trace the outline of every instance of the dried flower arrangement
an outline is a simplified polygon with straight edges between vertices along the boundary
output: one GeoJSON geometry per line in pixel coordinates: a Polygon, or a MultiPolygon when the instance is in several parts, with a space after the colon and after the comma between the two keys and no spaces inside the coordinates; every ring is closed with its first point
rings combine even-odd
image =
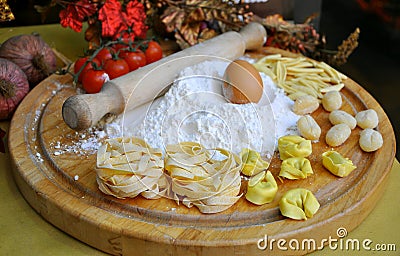
{"type": "Polygon", "coordinates": [[[248,11],[248,6],[236,3],[237,1],[226,0],[228,1],[214,0],[205,1],[203,0],[190,0],[184,1],[158,0],[154,1],[148,0],[145,3],[147,14],[153,22],[150,26],[159,30],[163,30],[168,33],[173,33],[176,41],[182,49],[193,45],[213,37],[223,32],[234,30],[238,30],[247,23],[251,21],[252,13],[248,11]]]}
{"type": "Polygon", "coordinates": [[[144,7],[142,3],[136,0],[132,1],[125,1],[121,2],[117,0],[80,0],[76,1],[52,0],[48,6],[36,6],[37,11],[41,13],[45,13],[53,6],[60,3],[64,8],[59,14],[60,18],[60,22],[63,27],[68,27],[77,32],[82,31],[83,22],[87,22],[89,25],[85,32],[85,38],[89,43],[89,49],[94,48],[100,45],[102,41],[115,40],[118,38],[126,38],[134,41],[136,37],[141,38],[146,37],[147,27],[145,24],[146,19],[146,15],[144,7]]]}
{"type": "Polygon", "coordinates": [[[267,45],[290,51],[295,53],[299,53],[317,60],[323,61],[334,66],[339,66],[345,64],[348,58],[357,47],[360,30],[357,27],[354,32],[346,39],[342,43],[337,50],[331,50],[326,48],[326,40],[325,36],[321,36],[315,29],[312,24],[312,20],[316,17],[310,16],[303,24],[294,24],[284,20],[282,16],[278,14],[272,15],[265,18],[253,17],[255,19],[266,27],[268,35],[267,45]]]}
{"type": "Polygon", "coordinates": [[[339,66],[345,63],[350,55],[358,47],[358,37],[360,32],[358,28],[335,50],[326,49],[326,38],[317,33],[311,22],[315,17],[311,17],[301,24],[294,24],[284,20],[280,14],[268,16],[264,18],[259,17],[250,12],[247,4],[242,4],[242,1],[228,0],[140,0],[52,0],[49,6],[36,7],[38,11],[45,13],[51,5],[60,4],[66,8],[60,12],[61,24],[65,27],[69,27],[76,31],[81,31],[83,22],[88,22],[89,26],[85,32],[85,36],[90,48],[96,47],[102,42],[119,38],[128,38],[132,40],[145,37],[148,28],[152,29],[155,35],[173,38],[181,49],[188,47],[213,37],[226,31],[237,30],[251,21],[257,21],[264,25],[268,33],[268,40],[267,45],[299,53],[315,59],[324,61],[331,65],[339,66]]]}

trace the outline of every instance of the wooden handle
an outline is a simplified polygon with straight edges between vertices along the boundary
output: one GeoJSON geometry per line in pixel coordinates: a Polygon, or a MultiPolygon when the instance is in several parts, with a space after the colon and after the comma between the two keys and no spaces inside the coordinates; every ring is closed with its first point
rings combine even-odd
{"type": "Polygon", "coordinates": [[[82,130],[94,126],[105,114],[110,113],[118,114],[124,110],[124,98],[118,88],[111,83],[104,83],[101,93],[93,94],[83,94],[70,97],[64,103],[62,109],[63,120],[68,124],[68,126],[76,130],[82,130]]]}
{"type": "Polygon", "coordinates": [[[239,33],[231,31],[222,34],[216,37],[168,56],[158,61],[138,69],[125,75],[105,83],[102,89],[99,93],[90,95],[85,94],[72,96],[65,101],[62,109],[63,119],[69,127],[76,130],[80,130],[88,128],[94,125],[105,115],[109,113],[115,114],[119,114],[126,110],[131,110],[139,106],[152,100],[165,92],[181,70],[188,66],[194,65],[206,60],[224,59],[233,60],[243,55],[246,49],[253,50],[262,47],[266,40],[267,36],[264,27],[258,23],[251,23],[242,28],[239,33]]]}
{"type": "Polygon", "coordinates": [[[264,27],[260,24],[255,22],[252,22],[247,25],[241,29],[239,33],[244,41],[245,45],[245,50],[254,50],[258,49],[264,45],[266,41],[267,37],[266,31],[264,27]]]}

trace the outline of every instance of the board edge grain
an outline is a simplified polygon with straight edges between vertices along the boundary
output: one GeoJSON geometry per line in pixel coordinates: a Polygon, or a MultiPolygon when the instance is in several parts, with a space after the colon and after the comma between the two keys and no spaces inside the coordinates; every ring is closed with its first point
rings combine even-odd
{"type": "MultiPolygon", "coordinates": [[[[35,117],[35,108],[42,104],[41,100],[47,100],[52,95],[48,88],[54,88],[51,76],[33,89],[22,102],[15,113],[10,125],[8,142],[14,177],[19,190],[31,207],[45,219],[61,230],[78,239],[100,250],[116,255],[127,255],[133,252],[148,255],[155,255],[166,252],[181,255],[185,254],[189,248],[202,255],[212,254],[231,255],[243,250],[250,255],[269,255],[269,252],[258,250],[255,243],[267,232],[265,226],[260,225],[222,228],[218,230],[209,230],[205,227],[172,227],[131,219],[125,219],[121,216],[117,216],[118,222],[115,215],[79,200],[79,195],[72,195],[67,191],[59,190],[56,184],[37,168],[51,168],[38,160],[26,143],[27,137],[25,129],[27,113],[31,114],[29,118],[35,117]],[[141,230],[135,233],[123,228],[126,227],[136,227],[141,230]],[[225,233],[237,234],[236,238],[229,240],[225,233]],[[214,236],[217,239],[206,239],[214,236]],[[245,231],[251,235],[245,236],[245,231]]],[[[369,175],[365,175],[354,188],[363,192],[364,196],[361,200],[339,213],[319,222],[318,215],[306,222],[301,222],[285,219],[276,222],[273,229],[278,229],[281,224],[282,232],[272,237],[289,239],[292,237],[307,238],[312,230],[321,238],[335,234],[335,227],[331,224],[336,223],[346,224],[347,231],[352,230],[360,224],[372,210],[384,191],[394,159],[396,148],[393,129],[386,114],[375,99],[368,92],[352,80],[348,85],[348,89],[354,93],[369,106],[374,105],[381,119],[378,129],[386,135],[384,146],[377,152],[370,154],[375,154],[371,164],[375,168],[382,168],[380,179],[373,182],[369,190],[364,187],[371,182],[369,175]],[[284,226],[288,222],[295,224],[291,230],[284,226]],[[347,217],[355,214],[360,215],[356,219],[347,217]]],[[[307,251],[299,251],[299,256],[307,251]]],[[[336,200],[346,200],[346,198],[340,198],[336,200]]],[[[374,178],[379,177],[376,172],[374,178]]]]}

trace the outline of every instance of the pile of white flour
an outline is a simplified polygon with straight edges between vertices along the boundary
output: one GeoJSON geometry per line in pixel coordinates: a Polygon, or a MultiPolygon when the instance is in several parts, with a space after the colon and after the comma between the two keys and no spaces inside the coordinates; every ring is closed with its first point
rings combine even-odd
{"type": "Polygon", "coordinates": [[[232,104],[226,101],[222,94],[223,75],[226,68],[229,63],[221,61],[207,61],[184,69],[166,94],[152,103],[124,115],[118,122],[114,122],[106,127],[106,133],[116,136],[136,136],[142,138],[153,147],[164,149],[167,144],[174,144],[186,141],[198,142],[208,148],[222,147],[238,153],[244,148],[249,148],[258,151],[264,156],[271,156],[276,148],[277,139],[281,136],[291,133],[296,134],[296,123],[299,117],[290,110],[294,102],[288,98],[281,89],[278,89],[269,77],[261,73],[264,86],[264,93],[259,103],[240,104],[232,104]]]}

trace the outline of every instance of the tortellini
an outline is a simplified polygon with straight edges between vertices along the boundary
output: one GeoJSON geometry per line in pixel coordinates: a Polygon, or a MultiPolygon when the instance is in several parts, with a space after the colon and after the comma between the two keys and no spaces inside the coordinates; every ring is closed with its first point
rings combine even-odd
{"type": "Polygon", "coordinates": [[[169,190],[169,183],[163,171],[164,165],[161,150],[150,148],[142,139],[136,138],[116,138],[108,140],[98,149],[96,170],[97,178],[97,182],[101,191],[106,194],[112,195],[119,198],[134,198],[140,194],[146,198],[151,199],[155,199],[166,194],[169,190]]]}
{"type": "Polygon", "coordinates": [[[281,160],[284,160],[291,157],[305,157],[309,156],[312,152],[312,145],[310,140],[307,140],[299,136],[295,135],[286,135],[288,136],[283,136],[278,139],[278,148],[281,160]]]}
{"type": "Polygon", "coordinates": [[[270,171],[263,171],[250,178],[248,182],[247,191],[245,197],[247,200],[257,205],[262,205],[273,201],[277,192],[278,188],[277,184],[273,176],[270,171]]]}
{"type": "Polygon", "coordinates": [[[281,165],[281,169],[279,175],[281,177],[282,177],[293,180],[296,179],[303,179],[313,174],[313,172],[310,161],[307,159],[303,157],[292,157],[294,158],[289,158],[284,160],[281,165]]]}
{"type": "Polygon", "coordinates": [[[243,174],[248,176],[252,176],[268,168],[269,167],[269,163],[262,159],[259,153],[256,151],[246,148],[245,148],[241,151],[240,155],[243,165],[242,170],[241,170],[243,174]]]}
{"type": "Polygon", "coordinates": [[[339,153],[335,151],[331,150],[333,151],[328,151],[323,153],[322,156],[322,162],[323,166],[327,169],[333,174],[340,177],[345,177],[349,175],[356,167],[352,162],[350,159],[344,157],[339,153]]]}
{"type": "Polygon", "coordinates": [[[279,203],[279,207],[282,215],[296,220],[305,220],[314,216],[314,215],[319,209],[320,205],[318,201],[311,191],[301,188],[297,188],[288,191],[283,195],[279,203]]]}

